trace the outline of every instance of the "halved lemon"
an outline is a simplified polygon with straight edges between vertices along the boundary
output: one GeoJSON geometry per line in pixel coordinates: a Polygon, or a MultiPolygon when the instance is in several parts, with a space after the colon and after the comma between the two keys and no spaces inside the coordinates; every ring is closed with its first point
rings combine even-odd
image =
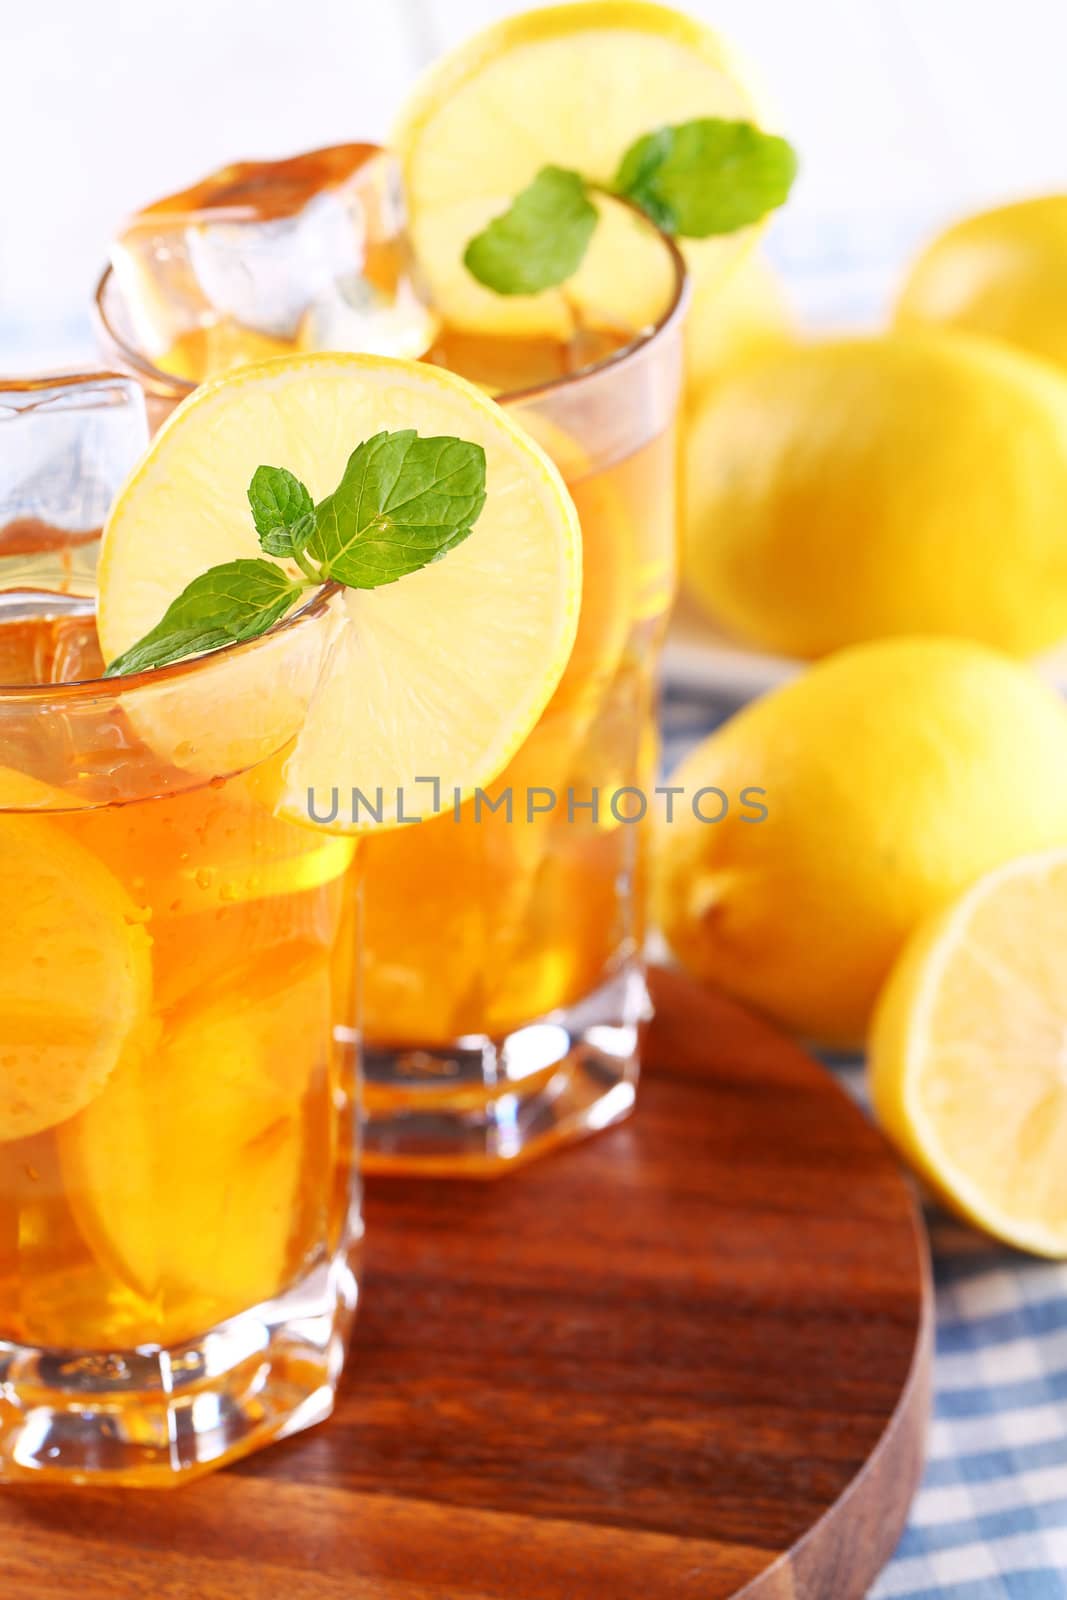
{"type": "Polygon", "coordinates": [[[871,1045],[871,1086],[875,1108],[886,1130],[929,1183],[965,1217],[1009,1244],[1049,1256],[1067,1258],[1067,850],[1057,850],[1013,861],[982,878],[955,904],[918,931],[895,967],[876,1012],[871,1045]]]}
{"type": "MultiPolygon", "coordinates": [[[[615,202],[602,203],[602,221],[580,273],[566,287],[531,296],[502,297],[482,288],[461,262],[468,242],[548,164],[574,169],[602,184],[612,180],[624,153],[637,138],[662,126],[705,116],[759,121],[755,95],[723,41],[712,30],[670,8],[642,0],[589,0],[527,12],[492,25],[435,64],[417,85],[394,131],[393,142],[403,162],[414,247],[437,309],[458,329],[567,338],[577,311],[596,325],[599,302],[609,302],[614,323],[638,329],[665,310],[662,243],[615,202]]],[[[759,230],[752,227],[735,234],[684,244],[688,265],[698,283],[725,271],[749,247],[759,230]]]]}
{"type": "MultiPolygon", "coordinates": [[[[296,820],[327,819],[338,801],[333,829],[352,832],[351,788],[379,801],[383,823],[428,815],[493,780],[526,738],[559,682],[574,643],[581,595],[581,543],[577,513],[556,467],[514,421],[470,384],[432,366],[362,355],[321,354],[279,359],[202,386],[173,414],[124,488],[105,527],[100,558],[98,624],[105,658],[112,659],[149,631],[189,580],[214,564],[260,553],[247,501],[247,486],[260,463],[288,467],[321,499],[337,485],[352,449],[382,429],[414,428],[423,436],[451,435],[481,445],[486,451],[487,501],[470,537],[440,562],[377,590],[343,592],[330,645],[306,686],[307,700],[275,809],[296,820]]],[[[270,744],[277,683],[269,649],[237,652],[247,662],[232,700],[220,676],[206,704],[189,700],[189,674],[146,684],[139,728],[155,748],[164,743],[176,763],[222,772],[270,744]]],[[[277,711],[277,747],[294,731],[291,684],[277,711]]],[[[360,807],[358,826],[373,826],[367,807],[360,807]]]]}
{"type": "Polygon", "coordinates": [[[106,1084],[149,1005],[151,979],[150,944],[140,914],[116,878],[97,860],[46,817],[0,815],[0,902],[9,910],[0,925],[0,1140],[19,1139],[60,1123],[90,1103],[106,1084]]]}

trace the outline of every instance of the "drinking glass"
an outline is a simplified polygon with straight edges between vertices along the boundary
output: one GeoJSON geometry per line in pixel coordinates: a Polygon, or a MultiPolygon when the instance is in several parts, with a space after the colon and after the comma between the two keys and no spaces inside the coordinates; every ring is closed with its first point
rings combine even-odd
{"type": "MultiPolygon", "coordinates": [[[[684,262],[672,241],[638,216],[667,287],[659,320],[639,329],[577,327],[569,341],[478,336],[439,322],[427,357],[483,385],[539,441],[561,470],[580,513],[584,551],[584,589],[576,646],[562,682],[533,733],[495,786],[416,829],[376,830],[363,845],[362,967],[364,1164],[373,1170],[490,1171],[623,1117],[635,1101],[639,1027],[647,1009],[642,956],[645,855],[656,755],[654,720],[657,661],[675,588],[681,333],[687,290],[684,262]]],[[[97,317],[106,348],[143,386],[158,416],[191,391],[194,383],[162,370],[136,338],[135,317],[111,268],[96,289],[97,317]]]]}
{"type": "MultiPolygon", "coordinates": [[[[356,1253],[360,1230],[354,1127],[354,844],[275,817],[280,770],[300,726],[332,628],[320,599],[257,640],[138,676],[104,679],[91,597],[23,586],[0,594],[0,864],[4,909],[0,954],[0,1478],[171,1484],[318,1421],[330,1412],[357,1290],[356,1253]]],[[[106,375],[48,383],[70,429],[86,394],[129,395],[129,433],[144,429],[139,391],[123,379],[106,375]]],[[[0,389],[0,462],[10,466],[9,447],[41,409],[41,384],[0,389]]],[[[91,425],[81,435],[77,471],[90,497],[112,478],[113,455],[95,453],[91,425]]],[[[67,454],[54,461],[56,481],[71,489],[67,454]]]]}
{"type": "Polygon", "coordinates": [[[686,279],[681,257],[670,241],[659,235],[672,267],[673,292],[658,322],[628,341],[605,342],[592,360],[566,371],[567,350],[441,331],[433,356],[497,390],[497,399],[554,458],[578,507],[583,539],[583,595],[576,643],[563,679],[536,727],[493,787],[419,828],[372,834],[365,853],[362,984],[367,1165],[372,1169],[489,1172],[622,1118],[634,1103],[638,1069],[638,1032],[647,1010],[643,957],[647,828],[655,798],[657,662],[676,585],[677,418],[686,279]],[[564,369],[525,389],[514,382],[525,369],[564,369]]]}

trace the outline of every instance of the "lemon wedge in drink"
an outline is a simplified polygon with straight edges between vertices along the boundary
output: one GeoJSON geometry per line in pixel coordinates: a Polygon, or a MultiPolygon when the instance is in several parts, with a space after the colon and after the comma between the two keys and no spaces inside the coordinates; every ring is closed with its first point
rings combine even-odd
{"type": "Polygon", "coordinates": [[[312,1200],[321,1198],[330,1161],[324,1104],[331,1067],[325,1053],[334,1005],[327,964],[293,944],[223,1000],[185,1003],[171,1015],[165,1032],[148,1025],[98,1097],[58,1132],[64,1178],[79,1225],[95,1252],[143,1300],[141,1338],[157,1335],[150,1318],[164,1315],[169,1337],[181,1337],[270,1296],[322,1223],[299,1212],[297,1197],[302,1182],[312,1200]]]}
{"type": "Polygon", "coordinates": [[[894,969],[876,1011],[871,1047],[871,1086],[875,1108],[885,1128],[931,1185],[967,1218],[1009,1244],[1051,1257],[1067,1258],[1067,849],[1017,859],[983,877],[957,902],[918,930],[894,969]]]}
{"type": "MultiPolygon", "coordinates": [[[[665,310],[664,252],[657,236],[615,200],[599,198],[600,223],[582,267],[565,286],[531,295],[500,296],[479,285],[462,264],[466,245],[549,164],[577,171],[599,183],[609,183],[633,141],[663,126],[706,117],[759,122],[755,96],[721,38],[694,19],[648,0],[590,0],[527,12],[492,25],[437,62],[416,87],[394,131],[393,142],[403,164],[415,251],[437,309],[454,327],[490,333],[568,338],[576,318],[596,327],[609,300],[614,323],[637,331],[665,310]]],[[[697,283],[725,272],[748,249],[760,230],[756,227],[684,244],[686,260],[697,283]]]]}
{"type": "Polygon", "coordinates": [[[231,653],[233,693],[222,676],[198,696],[196,672],[164,671],[126,689],[126,708],[144,738],[180,765],[217,773],[239,769],[295,737],[275,801],[278,813],[300,821],[324,821],[339,832],[372,825],[369,809],[346,809],[353,786],[379,801],[380,822],[392,823],[441,810],[495,778],[531,731],[565,670],[575,637],[581,594],[581,542],[576,511],[556,467],[512,419],[472,385],[432,366],[363,355],[320,354],[278,359],[202,386],[171,416],[118,498],[104,532],[99,569],[98,625],[105,659],[112,660],[151,630],[186,584],[215,564],[261,554],[249,509],[247,487],[259,465],[286,466],[320,499],[336,485],[354,448],[383,430],[414,429],[423,437],[448,436],[482,446],[486,459],[486,502],[469,537],[440,561],[376,589],[347,589],[331,601],[335,624],[325,652],[310,652],[303,682],[278,682],[271,664],[271,636],[231,653]]]}
{"type": "Polygon", "coordinates": [[[45,817],[5,815],[0,816],[0,902],[10,911],[0,925],[0,1140],[19,1139],[60,1123],[89,1103],[106,1084],[149,1004],[151,977],[149,940],[136,907],[108,869],[45,817]]]}

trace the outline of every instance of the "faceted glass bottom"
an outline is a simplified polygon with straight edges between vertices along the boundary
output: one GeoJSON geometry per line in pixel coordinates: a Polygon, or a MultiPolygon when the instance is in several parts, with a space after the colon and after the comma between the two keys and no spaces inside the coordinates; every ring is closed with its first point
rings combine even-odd
{"type": "Polygon", "coordinates": [[[363,1040],[364,1112],[363,1169],[372,1172],[418,1172],[460,1176],[487,1175],[620,1121],[634,1105],[639,1068],[638,1051],[640,1025],[650,1012],[642,962],[633,957],[610,980],[573,1007],[551,1013],[500,1038],[468,1036],[447,1047],[385,1049],[363,1040]]]}
{"type": "Polygon", "coordinates": [[[276,1298],[241,1313],[203,1335],[178,1346],[92,1353],[39,1349],[0,1340],[0,1481],[66,1482],[159,1487],[174,1486],[323,1420],[331,1413],[359,1291],[355,1251],[322,1264],[276,1298]]]}

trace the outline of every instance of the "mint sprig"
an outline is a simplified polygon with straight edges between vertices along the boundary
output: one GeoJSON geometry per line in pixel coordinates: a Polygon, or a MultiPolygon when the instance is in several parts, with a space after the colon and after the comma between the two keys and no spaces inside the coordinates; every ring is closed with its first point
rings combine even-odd
{"type": "Polygon", "coordinates": [[[485,503],[486,457],[480,445],[449,437],[421,438],[413,429],[379,433],[353,450],[337,489],[316,505],[302,482],[286,469],[261,465],[254,475],[247,494],[263,551],[293,562],[297,571],[265,558],[242,558],[213,567],[190,582],[151,631],[107,666],[107,677],[125,676],[257,637],[282,618],[310,590],[335,581],[349,588],[375,588],[398,580],[441,558],[468,537],[485,503]]]}
{"type": "Polygon", "coordinates": [[[613,180],[606,185],[559,166],[545,166],[504,212],[470,241],[464,255],[465,266],[478,281],[501,295],[531,294],[564,283],[579,267],[598,220],[590,196],[598,192],[630,201],[670,236],[698,239],[727,234],[751,225],[785,202],[797,172],[796,154],[784,138],[764,132],[750,122],[703,118],[654,130],[635,141],[624,155],[613,180]]]}

